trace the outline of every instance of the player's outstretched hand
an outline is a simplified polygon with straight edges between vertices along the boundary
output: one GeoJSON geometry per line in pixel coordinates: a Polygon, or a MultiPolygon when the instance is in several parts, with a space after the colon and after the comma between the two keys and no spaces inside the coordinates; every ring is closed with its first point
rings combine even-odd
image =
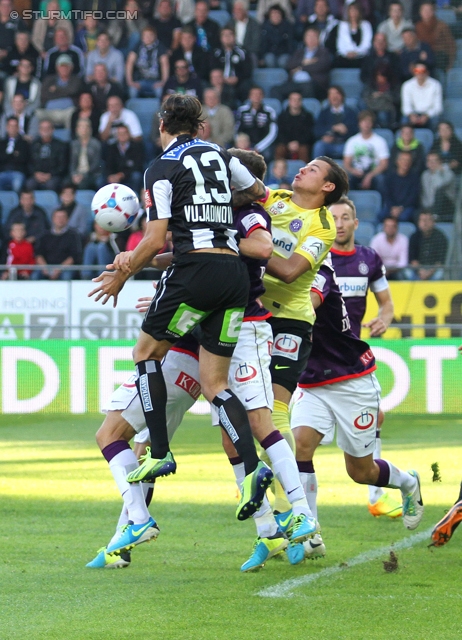
{"type": "Polygon", "coordinates": [[[89,293],[88,298],[96,295],[95,302],[97,302],[102,299],[102,304],[105,305],[112,296],[114,298],[113,307],[115,308],[117,304],[118,295],[125,284],[126,278],[120,271],[109,272],[105,271],[91,281],[101,283],[100,285],[89,293]]]}
{"type": "Polygon", "coordinates": [[[370,329],[370,337],[376,337],[380,336],[387,330],[387,326],[381,318],[377,317],[366,323],[365,322],[362,326],[370,329]]]}
{"type": "Polygon", "coordinates": [[[153,297],[143,297],[138,299],[138,303],[135,308],[141,313],[146,313],[150,306],[153,297]]]}
{"type": "Polygon", "coordinates": [[[112,269],[119,270],[128,275],[131,275],[130,259],[133,251],[125,251],[127,252],[122,252],[116,255],[113,263],[107,266],[107,268],[112,269]]]}

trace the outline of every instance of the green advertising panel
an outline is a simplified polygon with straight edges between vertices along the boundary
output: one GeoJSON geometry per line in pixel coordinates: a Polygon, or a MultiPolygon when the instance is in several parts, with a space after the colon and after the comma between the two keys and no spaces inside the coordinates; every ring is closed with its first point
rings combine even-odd
{"type": "MultiPolygon", "coordinates": [[[[35,341],[18,341],[0,346],[0,363],[1,411],[6,414],[45,412],[74,413],[98,412],[105,403],[114,389],[133,373],[133,363],[131,357],[133,341],[90,341],[39,340],[35,341]]],[[[462,355],[458,354],[459,339],[372,340],[371,344],[377,359],[377,376],[382,387],[383,410],[399,413],[448,413],[453,414],[462,412],[462,398],[460,391],[462,376],[462,355]]]]}

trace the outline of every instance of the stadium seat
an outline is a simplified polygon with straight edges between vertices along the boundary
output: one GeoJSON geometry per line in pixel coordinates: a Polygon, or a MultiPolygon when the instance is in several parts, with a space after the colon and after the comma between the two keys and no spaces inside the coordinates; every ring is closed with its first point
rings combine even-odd
{"type": "Polygon", "coordinates": [[[457,50],[455,64],[454,63],[455,68],[462,67],[462,39],[457,39],[456,42],[457,50]]]}
{"type": "Polygon", "coordinates": [[[416,226],[411,222],[400,222],[399,225],[399,233],[401,233],[409,238],[416,230],[416,226]]]}
{"type": "MultiPolygon", "coordinates": [[[[434,139],[434,135],[431,129],[423,128],[415,128],[414,131],[415,138],[422,143],[423,146],[426,154],[429,152],[433,144],[434,139]]],[[[395,134],[395,140],[401,135],[399,129],[395,134]]]]}
{"type": "Polygon", "coordinates": [[[391,149],[394,143],[395,136],[391,130],[386,128],[376,128],[378,129],[374,129],[374,132],[386,140],[389,149],[391,149]]]}
{"type": "Polygon", "coordinates": [[[209,13],[209,18],[213,20],[219,24],[221,28],[225,27],[229,22],[231,20],[231,16],[228,11],[224,10],[210,10],[209,13]]]}
{"type": "Polygon", "coordinates": [[[356,207],[358,218],[362,221],[370,221],[375,223],[382,206],[382,199],[379,192],[372,190],[351,190],[348,195],[354,203],[356,207]]]}
{"type": "Polygon", "coordinates": [[[457,22],[457,18],[455,12],[451,9],[437,8],[435,14],[438,19],[444,22],[449,25],[455,24],[457,22]]]}
{"type": "Polygon", "coordinates": [[[455,127],[454,131],[457,138],[462,141],[462,127],[455,127]]]}
{"type": "Polygon", "coordinates": [[[332,69],[330,75],[330,84],[338,85],[342,87],[347,98],[357,99],[361,94],[363,88],[363,84],[360,79],[360,69],[332,69]]]}
{"type": "Polygon", "coordinates": [[[139,118],[143,134],[143,137],[145,141],[150,139],[153,118],[155,113],[159,110],[160,102],[157,98],[132,98],[127,102],[126,107],[134,111],[139,118]]]}
{"type": "Polygon", "coordinates": [[[451,222],[440,222],[436,223],[436,228],[437,228],[444,233],[447,238],[449,243],[452,241],[454,233],[454,224],[451,222]]]}
{"type": "MultiPolygon", "coordinates": [[[[302,101],[303,107],[312,114],[315,119],[317,118],[321,110],[321,105],[319,101],[315,98],[304,98],[302,101]]],[[[282,110],[286,109],[288,105],[288,101],[287,99],[282,102],[282,110]]]]}
{"type": "Polygon", "coordinates": [[[94,196],[96,192],[92,190],[78,190],[77,189],[75,198],[76,202],[90,208],[93,197],[94,196]]]}
{"type": "Polygon", "coordinates": [[[444,117],[448,120],[453,123],[457,123],[461,121],[462,113],[462,101],[459,99],[446,99],[444,102],[444,117]]]}
{"type": "MultiPolygon", "coordinates": [[[[298,173],[301,167],[305,166],[305,162],[301,160],[295,160],[289,159],[291,160],[286,160],[287,164],[287,176],[291,182],[297,173],[298,173]]],[[[272,173],[272,170],[274,162],[273,160],[269,165],[268,170],[268,174],[272,173]]]]}
{"type": "Polygon", "coordinates": [[[19,205],[19,199],[17,193],[13,191],[0,191],[0,201],[2,209],[1,211],[2,215],[3,223],[5,223],[10,212],[14,208],[19,205]]]}
{"type": "Polygon", "coordinates": [[[450,99],[453,98],[462,98],[462,68],[454,68],[447,71],[446,88],[446,97],[450,99]]]}
{"type": "Polygon", "coordinates": [[[369,246],[370,242],[372,238],[375,234],[375,227],[374,223],[366,220],[361,219],[358,227],[355,232],[355,243],[360,245],[369,246]]]}
{"type": "Polygon", "coordinates": [[[273,108],[276,113],[277,116],[281,113],[282,108],[281,101],[276,98],[267,98],[265,97],[263,101],[264,104],[273,108]]]}
{"type": "Polygon", "coordinates": [[[59,200],[58,196],[55,191],[49,190],[34,190],[35,204],[41,207],[45,210],[47,214],[50,219],[54,210],[59,206],[59,200]]]}
{"type": "Polygon", "coordinates": [[[263,68],[261,69],[254,69],[253,74],[253,82],[264,90],[265,94],[269,95],[270,89],[275,86],[281,85],[288,80],[288,72],[281,68],[263,68]]]}
{"type": "Polygon", "coordinates": [[[63,141],[64,142],[70,142],[71,140],[71,134],[69,129],[62,128],[58,128],[54,130],[53,136],[59,140],[63,141]]]}

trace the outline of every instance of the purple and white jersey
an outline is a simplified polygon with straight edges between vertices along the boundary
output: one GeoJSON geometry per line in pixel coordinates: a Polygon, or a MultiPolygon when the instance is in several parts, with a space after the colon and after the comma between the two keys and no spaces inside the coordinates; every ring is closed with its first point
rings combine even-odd
{"type": "MultiPolygon", "coordinates": [[[[250,258],[240,254],[241,259],[246,265],[248,270],[250,282],[249,300],[244,313],[244,321],[260,320],[264,320],[268,318],[272,315],[262,304],[259,299],[264,293],[265,289],[262,279],[267,264],[267,260],[261,260],[250,258]]],[[[270,216],[261,205],[254,203],[234,209],[234,226],[241,238],[246,238],[254,231],[259,228],[266,229],[271,235],[271,223],[270,216]]]]}
{"type": "Polygon", "coordinates": [[[315,292],[321,297],[322,303],[316,310],[316,319],[313,329],[312,348],[306,369],[301,375],[298,386],[303,388],[321,386],[363,376],[370,373],[376,369],[375,358],[368,344],[357,337],[351,330],[349,316],[337,280],[333,267],[325,261],[321,266],[311,288],[315,292]]]}
{"type": "Polygon", "coordinates": [[[372,248],[356,244],[354,250],[349,252],[344,252],[331,249],[331,256],[339,287],[345,301],[353,333],[359,337],[361,330],[361,324],[366,311],[366,301],[368,289],[375,293],[386,290],[389,286],[386,277],[386,270],[379,255],[372,248]]]}

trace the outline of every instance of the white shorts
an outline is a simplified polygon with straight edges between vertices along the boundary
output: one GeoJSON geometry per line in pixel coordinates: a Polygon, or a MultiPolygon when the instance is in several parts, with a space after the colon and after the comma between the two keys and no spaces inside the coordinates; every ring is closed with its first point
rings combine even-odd
{"type": "MultiPolygon", "coordinates": [[[[185,414],[195,402],[200,394],[199,371],[199,362],[195,357],[172,349],[166,355],[162,364],[162,369],[167,389],[167,402],[166,411],[169,440],[173,437],[185,414]]],[[[114,411],[122,411],[122,416],[137,433],[134,440],[140,443],[149,442],[149,435],[137,389],[135,384],[136,374],[133,374],[113,393],[107,405],[103,408],[103,412],[114,411]]]]}
{"type": "MultiPolygon", "coordinates": [[[[265,321],[249,321],[243,323],[239,335],[236,347],[231,360],[228,380],[230,389],[235,393],[247,411],[260,408],[266,408],[273,409],[273,398],[272,384],[270,372],[271,354],[273,338],[271,326],[265,321]]],[[[216,426],[219,422],[215,409],[212,405],[212,423],[216,426]]]]}
{"type": "Polygon", "coordinates": [[[328,385],[309,388],[297,387],[294,395],[291,416],[291,428],[303,426],[311,427],[324,436],[322,444],[332,443],[337,426],[337,445],[345,452],[355,457],[361,458],[373,453],[376,438],[377,418],[379,409],[381,388],[375,375],[371,373],[364,376],[328,385]]]}

